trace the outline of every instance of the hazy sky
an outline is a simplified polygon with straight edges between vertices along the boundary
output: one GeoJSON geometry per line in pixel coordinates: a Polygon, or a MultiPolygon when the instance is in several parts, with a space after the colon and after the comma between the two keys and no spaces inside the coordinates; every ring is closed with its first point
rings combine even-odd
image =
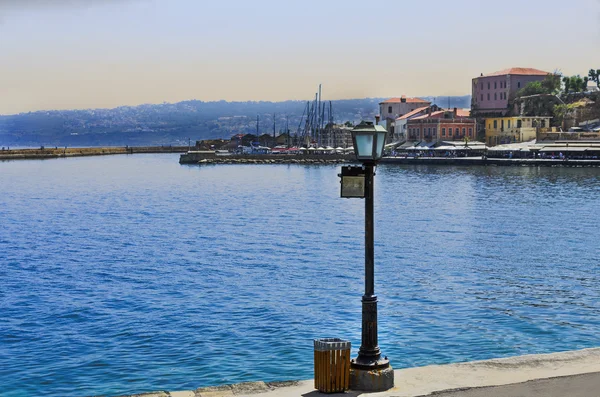
{"type": "Polygon", "coordinates": [[[265,100],[310,99],[321,82],[326,99],[412,95],[469,95],[471,77],[514,66],[533,67],[549,71],[559,70],[566,74],[586,74],[590,67],[600,68],[600,0],[504,0],[500,2],[483,0],[405,1],[324,0],[0,0],[0,114],[46,109],[109,107],[191,99],[210,100],[265,100]]]}

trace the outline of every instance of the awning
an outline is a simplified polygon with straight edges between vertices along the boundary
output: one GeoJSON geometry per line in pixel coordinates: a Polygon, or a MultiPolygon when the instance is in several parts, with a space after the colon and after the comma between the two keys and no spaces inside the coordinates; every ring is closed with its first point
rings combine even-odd
{"type": "Polygon", "coordinates": [[[588,147],[545,147],[541,149],[540,148],[540,152],[583,152],[592,148],[588,147]]]}
{"type": "Polygon", "coordinates": [[[440,146],[435,148],[434,149],[434,150],[447,151],[457,150],[455,146],[440,146]]]}
{"type": "Polygon", "coordinates": [[[418,142],[411,141],[407,141],[395,149],[400,149],[400,150],[409,148],[410,147],[414,147],[417,143],[418,142]]]}

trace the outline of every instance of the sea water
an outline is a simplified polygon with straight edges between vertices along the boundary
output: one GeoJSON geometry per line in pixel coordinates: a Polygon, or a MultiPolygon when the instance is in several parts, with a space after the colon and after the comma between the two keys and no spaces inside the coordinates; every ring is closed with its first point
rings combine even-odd
{"type": "MultiPolygon", "coordinates": [[[[364,200],[340,198],[339,166],[289,165],[241,165],[179,166],[177,154],[150,154],[0,162],[0,393],[1,397],[113,395],[158,390],[179,390],[244,381],[306,379],[313,377],[312,338],[337,337],[352,341],[354,356],[360,344],[361,296],[364,291],[364,200]]],[[[399,368],[600,346],[600,169],[578,168],[403,166],[381,166],[377,170],[375,190],[375,290],[379,298],[379,344],[395,368],[399,368]]]]}

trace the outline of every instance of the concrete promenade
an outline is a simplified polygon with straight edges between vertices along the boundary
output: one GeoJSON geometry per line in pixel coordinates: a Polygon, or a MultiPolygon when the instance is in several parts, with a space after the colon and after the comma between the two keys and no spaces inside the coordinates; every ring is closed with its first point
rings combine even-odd
{"type": "MultiPolygon", "coordinates": [[[[410,397],[425,396],[450,397],[600,397],[600,348],[594,348],[568,352],[525,356],[443,365],[437,365],[395,370],[395,387],[389,391],[378,393],[365,393],[350,391],[342,394],[349,397],[361,396],[366,397],[410,397]]],[[[244,396],[267,397],[312,397],[327,396],[314,390],[312,380],[293,382],[252,382],[226,386],[202,388],[194,390],[168,392],[164,391],[133,395],[131,397],[225,397],[244,396]]]]}
{"type": "Polygon", "coordinates": [[[384,157],[379,162],[384,164],[435,165],[450,165],[469,166],[473,165],[484,166],[516,166],[571,167],[600,167],[600,159],[568,159],[570,160],[555,159],[507,158],[497,158],[489,157],[484,159],[480,156],[475,157],[384,157]]]}

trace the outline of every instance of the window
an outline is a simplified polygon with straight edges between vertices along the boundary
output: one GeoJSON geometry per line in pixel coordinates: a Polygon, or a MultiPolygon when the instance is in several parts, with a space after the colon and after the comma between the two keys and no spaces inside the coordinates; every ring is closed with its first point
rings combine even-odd
{"type": "Polygon", "coordinates": [[[547,120],[543,119],[541,121],[541,128],[545,128],[546,126],[546,121],[547,120]]]}
{"type": "Polygon", "coordinates": [[[472,128],[469,128],[469,136],[472,136],[472,128]]]}
{"type": "Polygon", "coordinates": [[[392,113],[392,106],[388,106],[388,113],[392,113]]]}
{"type": "Polygon", "coordinates": [[[494,93],[494,100],[497,100],[497,93],[494,93]]]}
{"type": "Polygon", "coordinates": [[[504,129],[504,120],[501,120],[501,129],[504,129]]]}
{"type": "Polygon", "coordinates": [[[510,130],[511,126],[511,120],[508,120],[507,123],[507,128],[509,128],[510,130]]]}
{"type": "Polygon", "coordinates": [[[490,98],[490,93],[488,93],[487,95],[487,99],[489,102],[490,98]]]}
{"type": "Polygon", "coordinates": [[[521,82],[518,82],[517,85],[518,88],[521,88],[521,82]]]}
{"type": "Polygon", "coordinates": [[[493,123],[494,129],[497,129],[497,120],[494,120],[493,123]]]}
{"type": "Polygon", "coordinates": [[[522,120],[517,120],[517,128],[521,128],[522,126],[522,120]]]}
{"type": "Polygon", "coordinates": [[[441,128],[441,134],[444,138],[446,134],[446,128],[441,128]]]}
{"type": "Polygon", "coordinates": [[[494,89],[497,89],[497,82],[494,82],[494,89]]]}
{"type": "Polygon", "coordinates": [[[459,134],[459,128],[455,128],[455,133],[457,137],[459,134]]]}
{"type": "Polygon", "coordinates": [[[448,128],[448,136],[451,137],[452,137],[452,128],[450,128],[452,127],[448,128]]]}
{"type": "Polygon", "coordinates": [[[433,136],[436,137],[437,137],[437,129],[435,126],[433,129],[433,136]]]}

